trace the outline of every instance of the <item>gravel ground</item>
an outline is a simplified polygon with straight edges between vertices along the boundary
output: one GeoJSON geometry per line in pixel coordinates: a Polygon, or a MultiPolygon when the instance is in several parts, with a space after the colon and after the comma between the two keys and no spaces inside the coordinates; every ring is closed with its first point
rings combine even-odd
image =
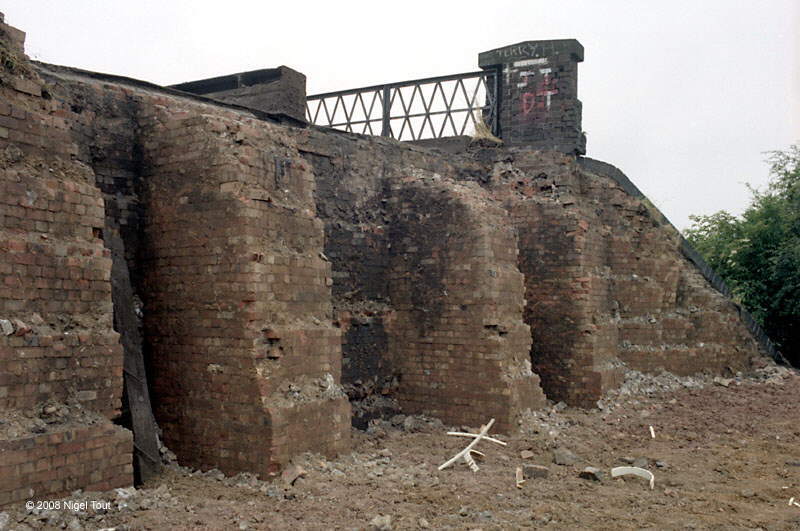
{"type": "Polygon", "coordinates": [[[486,456],[476,459],[480,470],[473,473],[463,461],[441,472],[436,468],[466,445],[468,439],[450,436],[438,420],[398,415],[388,420],[373,420],[367,432],[354,430],[354,451],[333,461],[309,454],[298,457],[282,478],[266,483],[246,474],[227,478],[217,471],[195,472],[172,463],[159,478],[139,489],[130,488],[102,493],[75,492],[58,510],[43,511],[18,508],[0,514],[0,528],[17,529],[507,529],[526,528],[579,529],[800,529],[800,505],[789,504],[791,497],[800,500],[800,373],[768,364],[749,376],[679,378],[667,373],[651,376],[629,371],[624,385],[598,403],[598,409],[580,411],[560,403],[525,416],[518,435],[497,437],[508,443],[507,447],[481,441],[477,446],[486,456]],[[637,465],[654,473],[654,489],[638,477],[610,478],[611,467],[637,465]],[[95,507],[64,509],[66,502],[101,502],[95,507]],[[518,466],[532,476],[518,487],[514,476],[518,466]]]}

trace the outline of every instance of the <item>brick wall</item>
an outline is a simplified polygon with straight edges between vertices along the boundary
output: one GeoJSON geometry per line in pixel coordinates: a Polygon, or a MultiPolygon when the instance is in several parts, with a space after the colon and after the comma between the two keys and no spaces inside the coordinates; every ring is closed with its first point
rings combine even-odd
{"type": "Polygon", "coordinates": [[[0,387],[0,407],[29,408],[54,395],[64,400],[71,392],[89,408],[111,417],[119,411],[122,379],[122,358],[117,335],[111,328],[112,311],[110,277],[111,261],[97,234],[103,226],[102,199],[97,189],[87,181],[92,174],[82,167],[50,161],[41,167],[35,158],[24,156],[22,160],[3,168],[0,192],[4,215],[0,241],[0,271],[3,277],[3,289],[0,295],[1,318],[16,324],[13,335],[0,335],[4,381],[0,387]]]}
{"type": "Polygon", "coordinates": [[[309,130],[300,137],[301,153],[308,162],[316,180],[315,199],[318,215],[324,221],[325,235],[324,254],[331,264],[333,319],[342,332],[342,381],[350,399],[358,403],[359,407],[354,408],[353,424],[363,428],[373,417],[389,413],[382,408],[364,407],[374,396],[392,398],[396,371],[388,355],[388,333],[386,329],[394,314],[390,304],[387,270],[389,258],[388,219],[384,175],[386,166],[376,167],[374,157],[379,150],[382,156],[392,149],[379,143],[366,150],[364,141],[357,142],[350,138],[309,130]]]}
{"type": "Polygon", "coordinates": [[[33,67],[46,83],[56,106],[52,114],[63,120],[76,147],[75,158],[93,169],[96,185],[102,193],[105,213],[101,239],[112,256],[111,295],[114,306],[114,328],[119,334],[124,353],[124,368],[130,378],[125,379],[126,391],[123,395],[122,413],[119,422],[135,431],[137,481],[143,481],[158,473],[159,455],[155,424],[150,405],[141,331],[141,273],[139,253],[144,208],[140,200],[141,176],[141,144],[136,119],[138,104],[129,88],[111,84],[90,84],[67,68],[36,63],[33,67]]]}
{"type": "Polygon", "coordinates": [[[276,123],[263,114],[217,105],[141,82],[28,63],[22,52],[24,34],[0,23],[3,60],[0,117],[0,413],[8,417],[37,417],[51,404],[64,404],[101,415],[93,428],[85,416],[33,431],[0,430],[0,504],[87,486],[102,488],[130,483],[131,433],[108,422],[120,413],[123,357],[111,314],[128,316],[117,324],[128,352],[142,343],[150,355],[154,408],[166,442],[185,465],[272,476],[294,455],[305,450],[333,454],[348,449],[350,407],[341,385],[373,389],[398,399],[405,413],[428,413],[454,424],[480,424],[495,416],[501,431],[512,431],[520,411],[544,404],[538,378],[549,398],[589,407],[620,379],[620,364],[647,371],[666,369],[680,374],[742,368],[759,350],[737,310],[682,254],[682,240],[651,205],[615,179],[567,155],[582,152],[575,68],[583,53],[575,41],[528,42],[482,54],[481,65],[505,65],[521,81],[505,99],[511,131],[527,148],[493,148],[471,143],[462,154],[445,154],[387,140],[276,123]],[[135,292],[143,299],[143,341],[132,313],[135,292]],[[545,114],[530,123],[515,123],[522,105],[545,114]],[[100,457],[109,465],[93,475],[81,462],[100,457]],[[550,153],[531,150],[545,140],[550,153]],[[543,85],[525,96],[529,81],[543,85]]]}
{"type": "MultiPolygon", "coordinates": [[[[249,114],[166,95],[162,89],[124,79],[96,80],[82,72],[51,65],[37,65],[55,94],[65,102],[63,116],[78,147],[77,156],[95,169],[99,186],[106,197],[106,238],[121,234],[130,272],[127,294],[118,300],[122,310],[133,304],[131,291],[144,299],[146,345],[156,409],[166,442],[184,463],[204,468],[218,467],[228,472],[247,470],[269,476],[293,455],[306,450],[335,454],[348,446],[349,407],[339,388],[340,331],[331,327],[329,267],[323,257],[321,223],[315,219],[311,181],[295,151],[274,134],[264,135],[265,122],[249,119],[249,127],[237,130],[249,114]],[[175,187],[182,182],[189,194],[175,205],[175,187]],[[246,293],[226,292],[232,285],[246,287],[246,293]],[[196,392],[197,382],[208,386],[207,392],[196,392]],[[223,129],[204,132],[210,122],[223,129]],[[180,317],[181,328],[173,325],[172,317],[180,317]],[[234,352],[234,361],[222,359],[234,352]]],[[[114,279],[115,285],[127,282],[124,274],[114,279]]]]}
{"type": "Polygon", "coordinates": [[[71,158],[77,153],[58,103],[23,55],[24,33],[0,23],[0,51],[3,55],[0,90],[0,275],[3,287],[0,291],[0,325],[5,325],[0,337],[0,414],[7,419],[19,415],[35,418],[42,414],[42,403],[64,403],[101,414],[98,426],[67,430],[68,444],[62,438],[63,422],[43,427],[44,432],[0,430],[0,466],[5,467],[0,486],[0,505],[66,491],[67,478],[74,478],[77,486],[96,484],[122,486],[131,484],[131,433],[111,426],[108,420],[119,414],[122,389],[122,354],[117,333],[112,330],[111,259],[101,240],[104,224],[104,202],[91,169],[71,158]],[[98,466],[80,453],[90,448],[110,463],[94,476],[88,468],[98,466]]]}
{"type": "Polygon", "coordinates": [[[532,361],[548,397],[591,407],[604,391],[619,383],[619,362],[643,371],[667,370],[682,375],[708,370],[716,372],[746,368],[749,359],[760,352],[733,303],[710,285],[680,251],[680,236],[650,203],[628,193],[612,178],[587,171],[571,158],[553,154],[519,151],[510,165],[508,152],[499,154],[505,161],[495,164],[493,193],[504,201],[520,234],[520,268],[526,276],[526,319],[533,332],[532,361]]]}
{"type": "Polygon", "coordinates": [[[325,254],[332,266],[334,319],[342,331],[343,383],[349,396],[355,402],[353,424],[362,428],[374,417],[393,413],[385,408],[394,406],[380,399],[376,408],[371,402],[378,397],[395,398],[398,373],[389,355],[389,333],[387,328],[396,316],[390,302],[388,274],[390,242],[389,229],[391,222],[388,202],[390,182],[403,174],[405,168],[416,165],[444,164],[440,161],[435,163],[423,150],[398,149],[399,144],[381,139],[327,133],[321,130],[309,129],[299,136],[300,151],[311,167],[316,180],[315,197],[318,214],[325,224],[325,254]]]}
{"type": "Polygon", "coordinates": [[[113,84],[87,83],[84,78],[74,75],[69,69],[50,65],[37,64],[34,68],[46,83],[59,107],[52,114],[63,121],[76,148],[75,157],[83,163],[91,167],[95,175],[95,183],[102,193],[105,203],[105,230],[113,232],[123,239],[125,246],[124,260],[129,270],[134,286],[139,284],[141,275],[136,254],[140,244],[141,222],[144,210],[139,197],[141,185],[141,145],[136,119],[138,104],[131,89],[113,84]]]}
{"type": "MultiPolygon", "coordinates": [[[[316,198],[319,214],[325,222],[326,253],[333,267],[333,294],[337,320],[343,331],[344,381],[353,400],[359,402],[373,394],[398,399],[405,413],[426,413],[444,418],[446,422],[480,424],[495,416],[501,429],[512,430],[517,413],[544,400],[535,377],[526,366],[530,336],[518,313],[522,306],[521,277],[516,267],[514,233],[496,228],[485,234],[479,220],[495,220],[499,228],[508,222],[503,211],[486,203],[485,193],[476,184],[460,185],[455,179],[476,180],[488,173],[485,166],[468,158],[450,159],[422,149],[382,139],[307,131],[302,135],[301,151],[312,166],[317,181],[316,198]],[[468,366],[485,366],[496,378],[487,377],[485,384],[476,383],[468,366]],[[446,215],[463,215],[469,224],[453,223],[446,215]],[[470,270],[449,269],[450,260],[470,266],[470,270]],[[470,293],[487,283],[493,285],[484,292],[470,293]],[[427,178],[438,179],[439,186],[426,186],[427,178]],[[435,283],[439,292],[419,282],[423,280],[435,283]],[[458,232],[460,240],[443,236],[452,231],[458,232]],[[480,239],[479,249],[470,247],[473,238],[480,239]],[[419,325],[436,337],[426,337],[419,325]]],[[[392,413],[381,409],[371,412],[360,405],[355,410],[365,418],[354,418],[354,424],[361,426],[372,416],[392,413]]]]}
{"type": "Polygon", "coordinates": [[[323,226],[314,213],[312,174],[295,149],[274,125],[233,115],[188,112],[174,99],[155,99],[143,107],[145,186],[144,199],[149,210],[145,227],[145,335],[151,347],[155,411],[166,441],[183,463],[204,468],[216,467],[226,472],[251,471],[267,477],[295,454],[307,450],[333,454],[349,446],[349,405],[339,386],[341,366],[340,331],[331,325],[330,266],[323,258],[323,226]]]}
{"type": "Polygon", "coordinates": [[[0,507],[32,500],[53,499],[79,489],[90,491],[103,491],[131,484],[133,472],[131,446],[131,432],[121,427],[110,424],[98,426],[68,427],[53,429],[48,433],[10,440],[0,440],[0,507]]]}
{"type": "Polygon", "coordinates": [[[422,175],[418,173],[394,183],[390,202],[395,210],[392,232],[390,283],[392,304],[398,315],[391,328],[391,355],[402,376],[399,396],[404,412],[427,413],[454,424],[481,425],[491,418],[497,419],[498,430],[509,432],[516,428],[516,417],[524,409],[542,407],[544,400],[537,376],[531,372],[528,354],[531,341],[530,329],[522,322],[523,298],[523,278],[517,267],[517,241],[505,210],[484,198],[477,184],[463,185],[448,183],[433,175],[422,175]]]}

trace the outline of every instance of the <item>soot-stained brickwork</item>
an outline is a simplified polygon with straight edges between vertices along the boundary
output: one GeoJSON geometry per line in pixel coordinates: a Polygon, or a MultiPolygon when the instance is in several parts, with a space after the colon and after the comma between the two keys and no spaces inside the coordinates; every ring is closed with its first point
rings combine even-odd
{"type": "MultiPolygon", "coordinates": [[[[326,243],[325,252],[332,265],[333,295],[336,323],[342,328],[343,348],[343,383],[354,405],[353,424],[362,427],[372,418],[401,411],[400,401],[408,409],[412,404],[403,397],[411,397],[404,391],[415,379],[407,370],[413,365],[401,354],[403,343],[419,331],[410,324],[409,314],[425,315],[442,293],[429,292],[423,285],[415,286],[414,301],[403,307],[402,324],[398,320],[397,296],[409,289],[398,289],[401,268],[412,263],[403,264],[403,247],[415,254],[415,275],[432,276],[434,280],[445,271],[440,267],[432,267],[439,255],[452,251],[435,239],[430,239],[424,252],[407,243],[425,232],[411,225],[408,213],[402,215],[396,197],[406,182],[410,187],[415,181],[412,176],[437,175],[452,186],[459,180],[475,180],[486,173],[484,166],[468,158],[448,159],[430,151],[381,139],[342,134],[332,135],[310,128],[304,135],[300,151],[311,164],[317,181],[316,196],[318,214],[325,221],[326,243]],[[414,305],[427,297],[431,297],[431,304],[414,305]],[[401,216],[405,227],[398,231],[401,216]]],[[[441,374],[431,376],[428,412],[447,410],[442,386],[433,380],[443,378],[441,374]]],[[[429,320],[433,333],[447,334],[448,321],[432,315],[429,320]]],[[[430,188],[417,193],[422,203],[431,204],[442,191],[430,188]]],[[[457,342],[441,341],[443,350],[460,352],[464,350],[457,342]]],[[[469,333],[479,339],[484,331],[483,324],[478,324],[469,333]]],[[[447,365],[446,355],[435,368],[440,369],[447,365]]],[[[421,389],[425,384],[416,377],[416,388],[421,389]]],[[[422,374],[427,377],[433,372],[427,367],[422,374]]],[[[452,260],[469,259],[466,255],[452,260]]]]}
{"type": "Polygon", "coordinates": [[[144,210],[139,198],[141,185],[141,146],[138,127],[120,125],[136,123],[137,104],[131,91],[119,86],[86,84],[81,77],[72,75],[69,69],[37,64],[36,69],[53,94],[69,102],[57,112],[67,125],[69,133],[77,148],[76,158],[93,169],[96,184],[102,193],[105,209],[105,217],[102,238],[112,257],[112,299],[114,306],[114,328],[119,334],[124,353],[124,369],[128,376],[123,396],[122,423],[134,428],[135,444],[139,451],[135,454],[137,479],[145,480],[158,472],[160,462],[155,423],[149,397],[143,347],[140,297],[142,276],[138,255],[144,210]]]}
{"type": "Polygon", "coordinates": [[[381,139],[342,134],[333,136],[311,128],[302,134],[301,152],[311,164],[317,181],[316,198],[319,214],[325,222],[327,259],[331,259],[336,322],[343,330],[344,384],[354,404],[354,425],[362,426],[375,414],[390,414],[393,400],[396,411],[433,414],[450,423],[480,423],[478,416],[494,415],[502,430],[512,430],[521,411],[544,403],[537,376],[531,373],[529,355],[530,332],[522,319],[522,278],[516,265],[516,236],[510,228],[510,219],[497,203],[490,200],[477,183],[489,174],[488,166],[467,158],[448,159],[426,150],[381,139]],[[470,377],[468,367],[479,368],[490,376],[481,381],[470,377]]]}
{"type": "Polygon", "coordinates": [[[22,32],[0,23],[0,281],[0,506],[81,489],[100,489],[129,485],[154,452],[155,428],[183,465],[273,477],[293,456],[306,450],[331,455],[348,450],[351,423],[364,428],[374,417],[402,413],[435,415],[449,424],[480,424],[495,417],[499,431],[514,431],[526,411],[554,399],[589,408],[619,382],[624,366],[647,371],[669,370],[680,374],[741,369],[762,352],[744,312],[730,301],[671,226],[617,169],[576,155],[584,152],[575,69],[583,54],[577,41],[531,41],[481,54],[481,66],[499,68],[512,83],[502,97],[506,145],[460,138],[445,151],[307,126],[283,112],[271,114],[129,79],[28,62],[22,32]],[[119,424],[136,429],[136,462],[131,431],[119,424]]]}

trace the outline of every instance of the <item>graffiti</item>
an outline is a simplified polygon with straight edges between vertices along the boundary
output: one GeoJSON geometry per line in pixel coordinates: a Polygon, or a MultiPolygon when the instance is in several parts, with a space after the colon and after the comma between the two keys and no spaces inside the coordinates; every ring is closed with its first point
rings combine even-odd
{"type": "Polygon", "coordinates": [[[523,115],[528,115],[534,110],[535,106],[535,93],[531,92],[527,92],[522,94],[522,111],[523,115]]]}
{"type": "MultiPolygon", "coordinates": [[[[528,70],[519,72],[521,81],[517,86],[523,90],[521,97],[521,109],[523,116],[529,115],[533,112],[539,110],[549,111],[551,104],[551,98],[558,93],[557,80],[552,74],[552,69],[548,67],[544,66],[534,70],[528,70]],[[524,90],[531,87],[534,90],[524,90]]],[[[520,61],[520,66],[532,66],[535,64],[547,65],[546,61],[532,60],[534,61],[520,61]]]]}
{"type": "Polygon", "coordinates": [[[535,57],[540,53],[539,48],[539,44],[534,42],[525,42],[503,48],[481,53],[479,56],[479,64],[488,64],[493,63],[497,64],[506,63],[510,60],[517,57],[535,57]]]}

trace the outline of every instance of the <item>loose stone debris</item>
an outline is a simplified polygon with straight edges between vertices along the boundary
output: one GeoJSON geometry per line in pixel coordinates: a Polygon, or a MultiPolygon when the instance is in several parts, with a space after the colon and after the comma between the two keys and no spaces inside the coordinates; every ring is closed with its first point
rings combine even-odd
{"type": "Polygon", "coordinates": [[[565,448],[558,448],[553,451],[553,462],[558,465],[567,466],[571,466],[575,464],[577,460],[577,456],[569,450],[565,448]]]}
{"type": "Polygon", "coordinates": [[[370,521],[371,529],[378,531],[390,531],[392,528],[392,517],[389,515],[379,515],[375,517],[370,521]]]}
{"type": "MultiPolygon", "coordinates": [[[[227,477],[217,470],[202,472],[167,462],[167,478],[144,488],[95,493],[75,492],[69,499],[94,499],[112,502],[112,511],[71,514],[9,510],[9,529],[98,529],[202,527],[242,529],[355,526],[375,530],[370,522],[377,516],[391,516],[391,528],[513,529],[549,526],[576,529],[596,527],[599,518],[609,519],[634,508],[633,526],[647,527],[649,519],[657,519],[669,528],[731,528],[737,513],[718,511],[718,500],[741,507],[761,528],[796,529],[797,504],[764,507],[765,497],[751,494],[775,479],[791,489],[781,478],[761,478],[743,471],[736,478],[713,471],[730,456],[718,451],[734,451],[735,459],[764,459],[777,469],[795,470],[786,462],[794,459],[794,428],[780,429],[787,413],[768,414],[782,404],[793,414],[800,400],[791,380],[769,383],[760,377],[742,378],[742,390],[711,385],[704,389],[682,389],[670,397],[631,395],[638,403],[618,412],[612,423],[601,411],[541,411],[526,418],[532,423],[522,435],[502,437],[508,446],[497,445],[481,465],[480,482],[465,468],[446,475],[434,473],[439,463],[434,455],[442,448],[442,432],[472,430],[446,426],[429,418],[400,416],[389,421],[375,419],[367,433],[353,430],[357,450],[334,460],[306,453],[291,462],[308,472],[291,486],[279,479],[264,482],[246,473],[227,477]],[[579,478],[579,470],[566,466],[550,466],[546,477],[531,476],[549,468],[519,461],[524,450],[534,454],[526,459],[546,463],[556,448],[568,448],[580,464],[583,460],[607,474],[614,461],[635,464],[670,463],[660,478],[663,487],[648,493],[631,478],[597,482],[579,478]],[[677,443],[654,454],[641,455],[642,412],[655,406],[663,406],[658,423],[677,443]],[[765,454],[756,443],[759,435],[736,429],[747,425],[740,411],[725,415],[732,400],[738,400],[751,415],[758,415],[780,439],[769,441],[769,448],[782,448],[777,455],[765,454]],[[572,491],[582,488],[591,489],[598,503],[589,513],[572,491]],[[516,475],[516,460],[522,468],[524,484],[520,490],[509,480],[512,472],[516,475]],[[710,416],[737,423],[704,429],[710,416]],[[702,510],[701,516],[686,512],[674,512],[674,505],[702,510]],[[710,459],[710,470],[701,470],[697,459],[710,459]],[[547,433],[553,428],[560,432],[555,439],[547,433]],[[705,409],[708,402],[715,402],[715,409],[705,409]],[[627,439],[613,438],[622,432],[627,439]],[[557,513],[549,507],[564,507],[557,513]]],[[[458,436],[445,439],[453,453],[459,450],[458,436]]]]}
{"type": "Polygon", "coordinates": [[[599,468],[588,466],[583,469],[585,470],[580,472],[579,476],[580,478],[600,482],[602,479],[602,473],[599,468]]]}
{"type": "Polygon", "coordinates": [[[546,479],[549,475],[549,470],[547,467],[539,465],[523,465],[522,469],[523,473],[523,477],[526,479],[546,479]]]}

